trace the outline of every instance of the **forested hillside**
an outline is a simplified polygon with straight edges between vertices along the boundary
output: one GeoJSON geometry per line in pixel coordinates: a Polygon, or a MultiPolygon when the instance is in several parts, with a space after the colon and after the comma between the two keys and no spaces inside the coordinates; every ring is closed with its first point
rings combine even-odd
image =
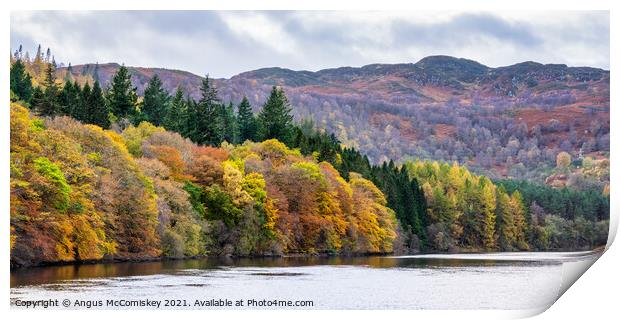
{"type": "MultiPolygon", "coordinates": [[[[601,69],[526,62],[499,68],[491,68],[470,60],[442,56],[426,57],[416,63],[388,65],[370,65],[359,68],[346,67],[309,72],[275,68],[267,68],[242,73],[231,78],[214,80],[223,100],[238,104],[246,95],[255,112],[268,96],[273,85],[283,87],[293,106],[292,114],[296,121],[312,119],[316,125],[334,134],[344,144],[362,151],[374,165],[389,160],[399,161],[420,158],[460,163],[479,173],[495,178],[518,177],[541,183],[554,174],[556,156],[561,152],[567,152],[575,159],[591,158],[607,167],[609,145],[609,72],[601,69]]],[[[202,77],[183,71],[153,68],[127,67],[138,94],[142,95],[150,79],[157,74],[165,90],[172,94],[180,85],[192,98],[199,99],[202,77]]],[[[105,88],[121,65],[115,63],[58,67],[57,78],[82,84],[96,80],[105,88]]],[[[581,187],[584,180],[578,165],[564,179],[551,179],[565,185],[581,187]]],[[[586,183],[593,183],[602,189],[606,184],[605,180],[585,176],[586,183]]]]}
{"type": "MultiPolygon", "coordinates": [[[[206,255],[277,255],[298,253],[351,254],[433,251],[562,250],[588,249],[605,244],[608,230],[609,195],[598,183],[584,183],[578,188],[561,185],[551,187],[522,181],[496,180],[470,172],[466,165],[432,160],[374,161],[310,120],[295,121],[294,109],[283,87],[273,86],[257,107],[245,96],[237,102],[225,99],[212,79],[202,78],[197,97],[179,86],[171,96],[158,74],[151,77],[141,93],[134,85],[130,69],[120,66],[105,86],[96,79],[58,79],[54,61],[38,54],[34,60],[13,56],[11,68],[11,266],[21,266],[52,262],[103,259],[136,259],[206,255]]],[[[591,175],[604,182],[605,168],[594,158],[576,165],[566,151],[554,157],[554,175],[571,175],[571,168],[579,165],[582,176],[591,175]]]]}

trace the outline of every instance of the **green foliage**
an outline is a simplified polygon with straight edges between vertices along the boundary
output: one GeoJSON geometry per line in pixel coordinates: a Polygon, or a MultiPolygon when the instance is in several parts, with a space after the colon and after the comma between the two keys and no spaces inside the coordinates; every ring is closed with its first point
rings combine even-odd
{"type": "Polygon", "coordinates": [[[239,130],[236,117],[234,113],[234,108],[232,102],[226,105],[222,104],[219,107],[219,118],[221,122],[222,140],[231,143],[235,144],[239,143],[239,130]]]}
{"type": "Polygon", "coordinates": [[[203,144],[215,146],[219,146],[223,139],[224,132],[222,131],[223,123],[220,109],[221,107],[216,88],[210,82],[207,75],[202,83],[201,90],[201,99],[197,102],[190,103],[188,110],[188,118],[189,126],[186,131],[191,139],[198,144],[203,144]]]}
{"type": "Polygon", "coordinates": [[[142,148],[143,142],[153,134],[157,132],[162,132],[165,130],[163,128],[155,126],[148,122],[142,122],[136,127],[130,126],[122,132],[123,139],[128,151],[135,157],[142,157],[142,148]]]}
{"type": "Polygon", "coordinates": [[[54,116],[60,113],[61,109],[59,101],[59,90],[54,73],[54,66],[51,64],[47,64],[45,71],[45,77],[42,85],[43,87],[43,91],[37,91],[33,94],[32,105],[35,110],[42,116],[54,116]]]}
{"type": "Polygon", "coordinates": [[[110,112],[101,88],[99,82],[95,81],[91,92],[88,101],[86,114],[88,114],[88,118],[84,121],[87,123],[94,124],[106,129],[110,126],[110,119],[109,114],[110,112]]]}
{"type": "Polygon", "coordinates": [[[156,73],[149,81],[144,91],[144,96],[141,108],[142,116],[143,121],[149,122],[156,126],[159,126],[164,124],[170,98],[168,94],[165,90],[159,77],[156,73]]]}
{"type": "Polygon", "coordinates": [[[69,205],[69,195],[71,191],[71,188],[67,182],[61,169],[55,164],[45,157],[39,157],[33,161],[35,169],[52,184],[48,191],[56,193],[55,198],[54,206],[61,211],[66,211],[69,205]]]}
{"type": "Polygon", "coordinates": [[[109,104],[110,111],[118,118],[131,118],[136,116],[136,111],[137,100],[136,89],[131,82],[131,76],[128,70],[125,66],[121,66],[112,78],[110,85],[110,88],[107,93],[107,100],[109,104]]]}
{"type": "Polygon", "coordinates": [[[292,109],[282,89],[274,86],[258,117],[258,132],[259,140],[278,139],[286,144],[290,142],[292,138],[292,134],[293,124],[292,126],[293,117],[290,113],[292,109]]]}
{"type": "Polygon", "coordinates": [[[60,93],[59,100],[61,113],[65,115],[72,115],[76,114],[75,109],[80,107],[80,103],[79,96],[81,89],[79,84],[75,83],[75,87],[72,81],[66,80],[60,93]]]}
{"type": "Polygon", "coordinates": [[[12,94],[14,95],[11,101],[17,101],[21,100],[27,102],[29,102],[32,96],[32,83],[30,75],[26,72],[24,63],[19,59],[11,64],[10,71],[10,89],[12,94]]]}
{"type": "Polygon", "coordinates": [[[207,212],[205,207],[202,201],[203,197],[203,189],[199,186],[188,181],[186,181],[183,188],[189,195],[189,200],[193,208],[199,217],[206,219],[207,217],[207,212]]]}
{"type": "Polygon", "coordinates": [[[252,111],[252,109],[247,97],[244,96],[241,102],[237,107],[237,125],[239,132],[239,142],[244,143],[246,140],[253,141],[259,140],[257,138],[257,121],[252,111]]]}
{"type": "Polygon", "coordinates": [[[188,115],[187,104],[184,99],[182,88],[178,87],[174,95],[171,100],[165,115],[164,120],[164,125],[166,129],[177,132],[182,134],[186,134],[186,126],[188,119],[187,120],[188,115]]]}
{"type": "Polygon", "coordinates": [[[609,196],[604,194],[599,190],[592,189],[580,190],[576,190],[568,188],[562,188],[558,189],[543,185],[536,184],[522,180],[499,180],[496,183],[505,187],[508,192],[512,192],[519,191],[522,196],[525,207],[530,208],[534,202],[548,214],[557,215],[565,219],[573,220],[577,217],[581,216],[590,221],[597,221],[609,219],[609,196]]]}

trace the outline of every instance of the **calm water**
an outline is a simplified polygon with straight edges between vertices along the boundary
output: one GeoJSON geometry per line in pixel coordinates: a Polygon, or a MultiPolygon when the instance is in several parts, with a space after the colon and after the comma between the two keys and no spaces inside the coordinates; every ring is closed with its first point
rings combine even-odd
{"type": "MultiPolygon", "coordinates": [[[[549,305],[556,299],[562,283],[563,265],[594,259],[596,255],[589,253],[506,253],[492,254],[427,255],[390,257],[310,258],[210,259],[133,263],[123,263],[31,268],[11,272],[11,304],[15,309],[20,302],[50,299],[70,300],[70,308],[85,308],[89,301],[94,308],[119,309],[154,309],[154,306],[135,305],[123,306],[106,305],[108,300],[131,304],[141,300],[161,301],[159,308],[176,308],[165,304],[167,299],[176,300],[177,308],[194,308],[215,309],[210,299],[244,300],[244,306],[220,307],[226,309],[247,307],[248,300],[261,301],[312,301],[312,305],[284,307],[292,309],[528,309],[549,305]],[[84,301],[81,306],[75,306],[75,301],[84,301]]],[[[248,308],[270,308],[261,305],[248,308]]],[[[57,308],[64,309],[61,303],[57,308]]]]}

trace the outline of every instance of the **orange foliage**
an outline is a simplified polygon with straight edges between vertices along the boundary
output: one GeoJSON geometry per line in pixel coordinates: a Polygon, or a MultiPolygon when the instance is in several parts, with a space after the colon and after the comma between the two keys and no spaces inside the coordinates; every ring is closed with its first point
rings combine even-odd
{"type": "Polygon", "coordinates": [[[161,146],[150,146],[150,151],[154,154],[156,158],[167,166],[170,170],[171,176],[177,179],[183,179],[187,177],[184,174],[186,169],[186,165],[182,157],[180,151],[172,147],[160,145],[161,146]]]}
{"type": "Polygon", "coordinates": [[[198,158],[202,156],[207,156],[217,161],[222,162],[229,158],[229,153],[225,149],[217,148],[209,146],[193,146],[192,151],[195,158],[198,158]]]}

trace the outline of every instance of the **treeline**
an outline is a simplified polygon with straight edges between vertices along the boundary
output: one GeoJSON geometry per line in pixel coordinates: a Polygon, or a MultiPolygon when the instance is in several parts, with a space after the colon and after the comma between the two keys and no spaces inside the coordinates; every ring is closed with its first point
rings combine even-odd
{"type": "Polygon", "coordinates": [[[162,256],[173,257],[228,254],[241,255],[280,255],[284,253],[385,253],[393,251],[397,222],[382,193],[369,181],[353,173],[346,182],[328,162],[319,163],[274,139],[259,143],[249,142],[236,146],[226,143],[220,148],[197,145],[177,134],[143,121],[138,127],[130,126],[119,134],[93,125],[85,125],[68,117],[40,118],[31,116],[27,109],[17,104],[11,104],[11,265],[19,266],[62,261],[81,261],[105,258],[134,259],[162,256]]]}
{"type": "Polygon", "coordinates": [[[604,245],[607,241],[607,237],[609,229],[610,200],[608,194],[606,195],[594,188],[582,190],[577,190],[565,187],[558,189],[521,180],[501,180],[496,183],[510,192],[518,190],[523,196],[523,201],[530,214],[529,226],[528,230],[530,242],[537,248],[541,250],[555,249],[582,248],[604,245]]]}
{"type": "Polygon", "coordinates": [[[34,86],[23,62],[18,58],[11,66],[11,101],[22,101],[39,115],[48,117],[61,116],[69,116],[84,123],[95,124],[105,129],[114,124],[116,130],[121,130],[130,125],[136,126],[145,121],[178,133],[198,144],[218,146],[224,141],[237,145],[247,140],[260,141],[276,138],[287,144],[291,143],[294,127],[290,104],[280,88],[273,87],[272,92],[258,115],[254,115],[248,101],[245,97],[238,106],[221,101],[215,88],[208,77],[203,80],[201,88],[201,98],[197,101],[184,93],[180,86],[172,97],[164,88],[160,79],[156,74],[152,77],[145,88],[143,97],[138,97],[127,68],[122,65],[113,77],[108,88],[103,90],[96,79],[92,87],[86,82],[83,87],[76,81],[65,80],[64,85],[60,86],[55,76],[54,63],[45,63],[43,77],[40,86],[34,86]]]}
{"type": "Polygon", "coordinates": [[[356,172],[370,180],[385,194],[388,207],[394,210],[399,221],[400,235],[396,248],[404,252],[430,251],[561,250],[586,249],[606,244],[609,221],[609,195],[596,188],[576,189],[551,187],[518,180],[502,180],[494,182],[484,176],[474,174],[464,166],[435,161],[406,161],[400,166],[391,161],[378,166],[371,164],[368,158],[353,148],[342,147],[335,136],[313,131],[311,122],[304,122],[296,129],[292,146],[317,159],[331,163],[345,179],[352,172],[356,172]]]}

